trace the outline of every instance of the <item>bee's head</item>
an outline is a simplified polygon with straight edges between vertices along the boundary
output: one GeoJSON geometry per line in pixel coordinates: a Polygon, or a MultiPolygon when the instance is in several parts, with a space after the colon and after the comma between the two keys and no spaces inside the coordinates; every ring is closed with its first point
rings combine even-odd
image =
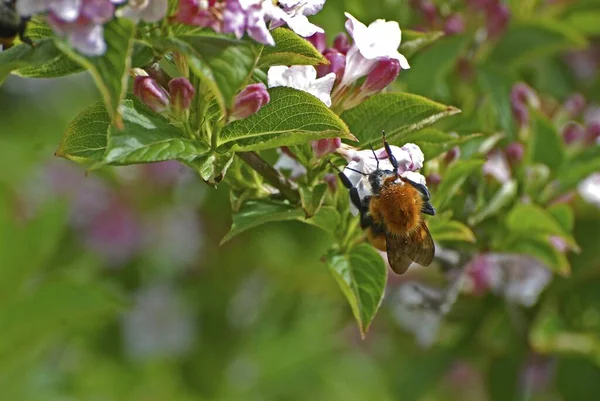
{"type": "Polygon", "coordinates": [[[394,171],[377,169],[369,175],[369,182],[375,194],[379,193],[379,192],[384,185],[390,181],[396,180],[398,176],[394,171]]]}

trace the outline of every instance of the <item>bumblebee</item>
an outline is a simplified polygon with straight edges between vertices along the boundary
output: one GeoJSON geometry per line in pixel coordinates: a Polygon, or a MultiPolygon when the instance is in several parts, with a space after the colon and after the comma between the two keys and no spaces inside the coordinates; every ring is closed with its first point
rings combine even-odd
{"type": "Polygon", "coordinates": [[[393,154],[383,132],[382,131],[384,147],[394,171],[379,169],[379,160],[373,151],[377,164],[376,170],[369,174],[353,170],[367,177],[373,193],[361,199],[358,190],[344,173],[338,170],[339,176],[344,186],[349,189],[351,202],[359,210],[361,227],[367,231],[367,237],[370,243],[376,248],[387,253],[389,263],[393,271],[398,274],[403,274],[412,262],[425,266],[430,265],[433,260],[435,249],[434,243],[422,214],[435,215],[435,210],[430,201],[430,194],[426,186],[401,176],[397,173],[398,163],[393,154]]]}
{"type": "Polygon", "coordinates": [[[32,42],[28,37],[24,36],[27,24],[31,17],[20,17],[16,11],[16,0],[0,0],[0,44],[4,50],[13,46],[15,38],[18,36],[23,42],[33,46],[32,42]]]}

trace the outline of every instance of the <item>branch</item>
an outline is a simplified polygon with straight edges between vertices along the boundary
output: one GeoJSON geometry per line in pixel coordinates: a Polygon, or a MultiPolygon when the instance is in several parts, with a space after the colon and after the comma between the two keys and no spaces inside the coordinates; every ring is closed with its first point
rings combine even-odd
{"type": "Polygon", "coordinates": [[[266,162],[255,152],[239,152],[235,154],[238,156],[246,163],[262,176],[269,184],[278,189],[283,196],[293,204],[297,204],[300,200],[300,194],[286,178],[270,165],[266,162]]]}

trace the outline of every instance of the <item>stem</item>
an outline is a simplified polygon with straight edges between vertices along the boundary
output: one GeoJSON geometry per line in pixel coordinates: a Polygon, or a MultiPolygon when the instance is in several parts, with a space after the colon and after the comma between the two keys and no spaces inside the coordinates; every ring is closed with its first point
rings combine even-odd
{"type": "Polygon", "coordinates": [[[237,155],[246,163],[257,172],[270,184],[277,188],[283,196],[293,204],[297,204],[300,200],[300,194],[292,185],[288,180],[270,165],[263,160],[256,152],[238,152],[237,155]]]}

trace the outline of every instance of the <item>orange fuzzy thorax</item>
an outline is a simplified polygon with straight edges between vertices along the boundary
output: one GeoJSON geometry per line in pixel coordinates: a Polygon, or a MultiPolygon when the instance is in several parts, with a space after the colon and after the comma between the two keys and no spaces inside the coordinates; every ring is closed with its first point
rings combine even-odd
{"type": "Polygon", "coordinates": [[[396,177],[387,178],[378,194],[372,197],[369,205],[370,213],[377,224],[383,223],[388,231],[398,235],[402,235],[411,232],[419,227],[421,216],[421,210],[423,203],[422,197],[416,189],[409,184],[401,182],[396,182],[396,177]]]}

